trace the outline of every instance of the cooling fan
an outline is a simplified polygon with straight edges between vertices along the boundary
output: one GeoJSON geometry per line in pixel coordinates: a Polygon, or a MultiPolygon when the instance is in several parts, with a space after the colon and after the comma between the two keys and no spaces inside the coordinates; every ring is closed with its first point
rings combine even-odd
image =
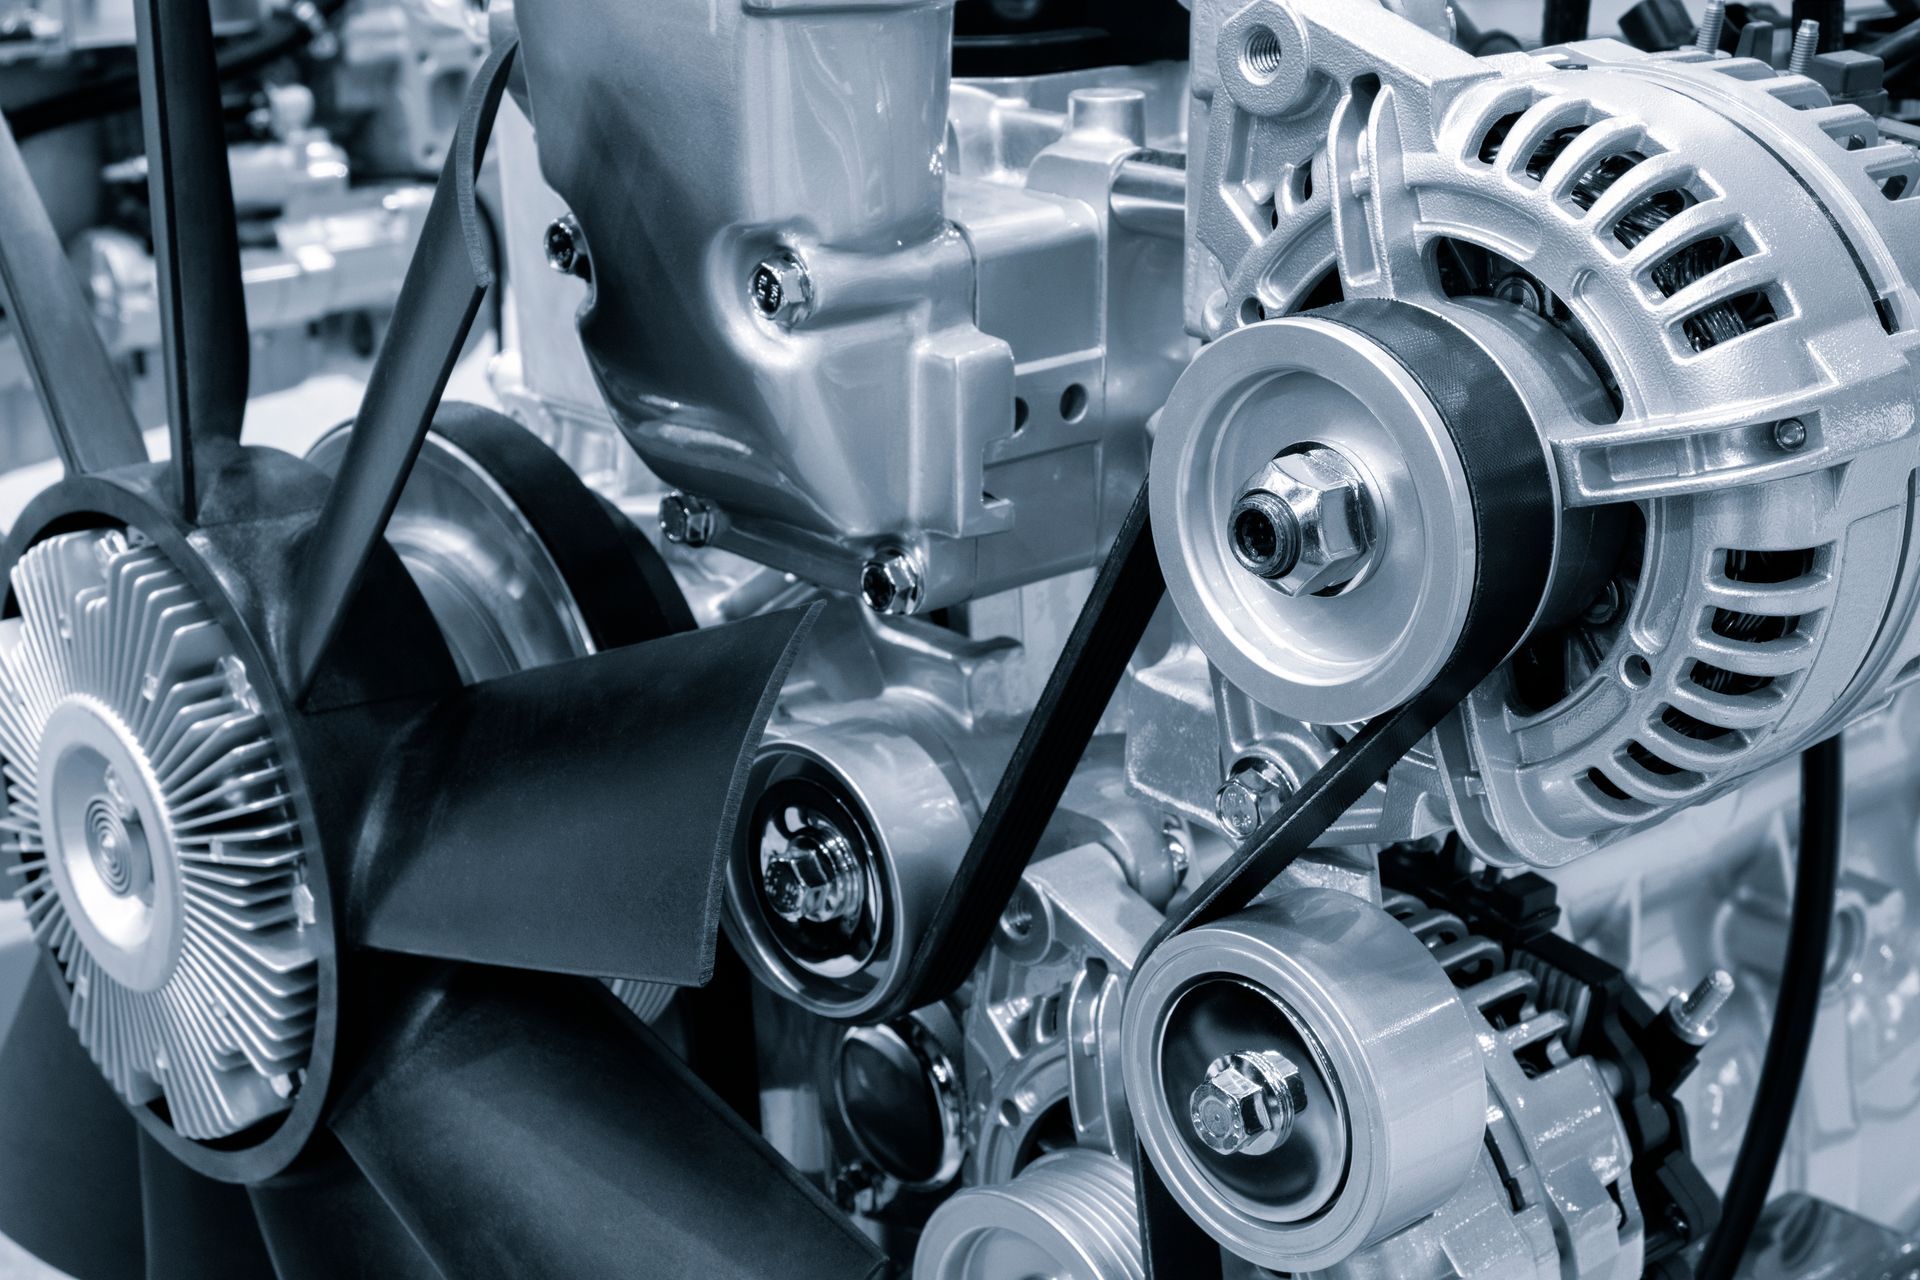
{"type": "Polygon", "coordinates": [[[0,637],[1,844],[45,957],[0,1048],[0,1230],[78,1278],[684,1274],[879,1275],[882,1256],[595,979],[694,987],[713,974],[720,875],[753,749],[809,616],[796,613],[588,649],[583,656],[466,683],[432,608],[384,536],[492,273],[472,187],[515,51],[499,48],[478,77],[356,421],[326,471],[282,453],[241,445],[249,341],[207,6],[140,0],[138,42],[172,450],[153,464],[12,136],[0,123],[0,279],[68,475],[31,504],[0,553],[10,586],[0,637]]]}

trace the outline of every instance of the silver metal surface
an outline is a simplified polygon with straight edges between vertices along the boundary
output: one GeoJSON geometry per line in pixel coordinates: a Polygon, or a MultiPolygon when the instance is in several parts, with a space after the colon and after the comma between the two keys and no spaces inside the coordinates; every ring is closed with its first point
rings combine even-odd
{"type": "MultiPolygon", "coordinates": [[[[1312,363],[1289,351],[1229,361],[1234,343],[1334,297],[1394,298],[1455,316],[1522,392],[1552,462],[1575,554],[1563,556],[1532,652],[1570,654],[1557,688],[1489,681],[1438,737],[1438,770],[1410,779],[1478,854],[1501,863],[1563,864],[1714,793],[1876,704],[1919,652],[1907,621],[1919,596],[1900,551],[1914,518],[1903,459],[1914,425],[1905,311],[1915,207],[1901,199],[1916,161],[1854,106],[1834,106],[1807,77],[1696,51],[1651,56],[1609,40],[1478,61],[1392,11],[1320,0],[1199,0],[1195,31],[1216,57],[1195,62],[1186,313],[1190,329],[1208,340],[1163,412],[1155,456],[1155,527],[1181,614],[1212,663],[1258,702],[1312,725],[1373,713],[1404,698],[1423,680],[1379,681],[1381,697],[1330,702],[1302,631],[1226,577],[1216,548],[1223,490],[1249,474],[1271,448],[1219,474],[1237,432],[1271,435],[1245,407],[1239,381],[1312,363]]],[[[1411,510],[1426,520],[1432,508],[1380,487],[1389,567],[1411,510]]],[[[1456,615],[1427,608],[1420,634],[1447,653],[1456,615]]],[[[1356,627],[1405,614],[1350,608],[1356,627]]],[[[1380,571],[1323,607],[1361,599],[1380,571]]],[[[1386,805],[1402,816],[1422,806],[1411,796],[1386,805]]],[[[1467,547],[1434,559],[1470,565],[1467,547]]]]}
{"type": "Polygon", "coordinates": [[[670,486],[713,502],[726,518],[714,545],[840,592],[861,590],[865,566],[892,550],[912,556],[921,579],[917,609],[934,609],[1092,564],[1144,472],[1146,422],[1189,353],[1177,310],[1182,244],[1165,226],[1177,169],[1147,154],[1179,151],[1178,76],[1123,69],[956,90],[948,76],[951,5],[938,0],[835,7],[669,0],[647,5],[520,0],[513,9],[532,116],[541,124],[539,164],[596,249],[596,281],[578,320],[597,388],[641,459],[670,486]],[[1160,212],[1115,214],[1116,173],[1128,161],[1165,172],[1128,179],[1160,212]],[[649,155],[649,180],[637,186],[606,182],[608,155],[649,155]],[[820,102],[882,104],[880,109],[820,110],[820,102]]]}
{"type": "Polygon", "coordinates": [[[1008,1184],[966,1189],[945,1202],[930,1219],[914,1257],[913,1280],[1007,1280],[1011,1277],[1044,1277],[1048,1280],[1143,1280],[1145,1274],[1131,1172],[1121,1160],[1103,1153],[1079,1149],[1042,1156],[1008,1184]]]}
{"type": "Polygon", "coordinates": [[[1269,321],[1238,330],[1208,345],[1181,376],[1158,420],[1151,489],[1155,537],[1172,600],[1208,658],[1254,699],[1320,724],[1358,720],[1402,703],[1430,680],[1450,652],[1464,619],[1473,578],[1475,539],[1464,472],[1438,411],[1398,359],[1349,327],[1306,317],[1269,321]],[[1304,520],[1302,562],[1281,589],[1244,567],[1237,551],[1234,513],[1250,483],[1271,484],[1304,520]],[[1304,460],[1315,450],[1336,450],[1354,475],[1344,481],[1304,460]],[[1325,590],[1361,565],[1366,570],[1337,593],[1325,590]],[[1360,489],[1372,514],[1361,515],[1360,489]]]}
{"type": "Polygon", "coordinates": [[[1280,1146],[1290,1136],[1297,1111],[1307,1103],[1308,1096],[1300,1069],[1284,1055],[1270,1051],[1227,1053],[1208,1065],[1206,1077],[1190,1095],[1190,1118],[1196,1135],[1216,1153],[1262,1156],[1280,1146]]]}
{"type": "Polygon", "coordinates": [[[0,624],[0,752],[6,763],[4,841],[36,939],[53,957],[68,983],[70,1020],[82,1044],[121,1098],[136,1106],[163,1099],[171,1125],[187,1138],[212,1139],[233,1135],[288,1108],[311,1051],[317,956],[302,833],[276,750],[243,665],[184,579],[157,551],[116,531],[60,534],[33,547],[15,565],[11,585],[21,613],[0,624]]]}
{"type": "Polygon", "coordinates": [[[1326,1268],[1422,1219],[1447,1201],[1483,1152],[1487,1089],[1477,1038],[1444,970],[1413,935],[1379,907],[1335,889],[1287,890],[1228,920],[1179,935],[1157,949],[1131,983],[1122,1036],[1127,1093],[1137,1132],[1175,1198],[1217,1242],[1260,1266],[1291,1272],[1326,1268]],[[1220,1153],[1195,1135],[1188,1113],[1192,1084],[1223,1052],[1278,1052],[1300,1067],[1305,1098],[1285,1145],[1261,1157],[1220,1153]]]}
{"type": "MultiPolygon", "coordinates": [[[[569,584],[517,505],[477,462],[442,436],[428,435],[385,535],[423,593],[465,681],[471,682],[594,652],[593,642],[569,584]]],[[[319,440],[307,454],[310,462],[330,473],[344,455],[349,427],[345,425],[319,440]]]]}

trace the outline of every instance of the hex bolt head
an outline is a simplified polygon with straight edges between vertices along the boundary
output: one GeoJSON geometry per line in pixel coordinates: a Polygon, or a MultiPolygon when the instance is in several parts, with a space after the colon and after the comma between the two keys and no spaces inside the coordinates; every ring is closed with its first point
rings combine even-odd
{"type": "Polygon", "coordinates": [[[1190,1095],[1190,1120],[1195,1135],[1210,1149],[1222,1155],[1264,1155],[1282,1145],[1290,1135],[1296,1114],[1308,1104],[1304,1082],[1298,1067],[1282,1054],[1271,1051],[1238,1051],[1216,1058],[1207,1068],[1207,1076],[1190,1095]]]}
{"type": "Polygon", "coordinates": [[[749,296],[756,311],[767,319],[790,326],[804,318],[810,309],[812,299],[811,282],[805,267],[794,254],[782,251],[762,260],[754,269],[749,280],[749,296]]]}
{"type": "Polygon", "coordinates": [[[835,827],[818,820],[806,824],[785,846],[768,855],[761,875],[768,906],[782,919],[794,924],[803,921],[822,923],[855,917],[864,905],[865,893],[861,867],[851,841],[835,827]]]}
{"type": "Polygon", "coordinates": [[[1223,828],[1236,840],[1245,839],[1279,808],[1291,791],[1291,785],[1285,774],[1273,762],[1257,757],[1250,757],[1237,763],[1215,796],[1215,812],[1223,828]]]}
{"type": "Polygon", "coordinates": [[[861,568],[859,587],[862,600],[874,612],[886,615],[905,615],[914,613],[919,606],[923,589],[923,578],[917,563],[909,552],[899,549],[885,549],[866,561],[861,568]]]}
{"type": "Polygon", "coordinates": [[[1238,562],[1284,594],[1295,597],[1319,593],[1348,583],[1363,570],[1375,547],[1372,502],[1360,471],[1339,450],[1316,445],[1277,456],[1248,478],[1228,515],[1228,544],[1238,562]]]}
{"type": "Polygon", "coordinates": [[[672,492],[663,499],[659,511],[659,521],[663,536],[670,542],[696,548],[706,546],[719,531],[720,515],[716,508],[705,500],[680,492],[672,492]]]}
{"type": "Polygon", "coordinates": [[[585,279],[590,277],[590,264],[583,230],[573,214],[567,213],[550,223],[544,235],[545,256],[549,266],[558,273],[585,279]]]}

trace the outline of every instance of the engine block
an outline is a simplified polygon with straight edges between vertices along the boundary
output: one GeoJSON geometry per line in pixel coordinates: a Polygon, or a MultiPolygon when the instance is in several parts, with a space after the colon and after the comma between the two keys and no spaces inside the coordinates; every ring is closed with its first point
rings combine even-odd
{"type": "Polygon", "coordinates": [[[1542,41],[1479,28],[1486,0],[372,0],[43,6],[14,22],[0,0],[0,67],[30,65],[142,105],[144,155],[67,92],[27,101],[0,131],[0,315],[66,475],[27,504],[0,548],[0,845],[38,955],[0,1061],[0,1229],[78,1280],[218,1275],[886,1277],[926,1280],[1713,1280],[1905,1275],[1920,1241],[1920,692],[1920,382],[1920,22],[1797,6],[1638,4],[1609,37],[1576,5],[1548,0],[1542,41]],[[246,409],[344,325],[365,391],[353,419],[280,451],[246,409]],[[86,42],[129,45],[138,74],[82,58],[86,42]],[[167,419],[169,452],[151,461],[141,426],[167,419]]]}

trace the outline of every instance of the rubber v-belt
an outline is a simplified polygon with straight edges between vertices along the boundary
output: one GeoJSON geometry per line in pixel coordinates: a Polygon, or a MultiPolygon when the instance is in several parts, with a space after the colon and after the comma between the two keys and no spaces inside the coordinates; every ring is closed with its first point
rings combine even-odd
{"type": "MultiPolygon", "coordinates": [[[[1547,587],[1558,523],[1551,479],[1535,426],[1517,391],[1491,358],[1449,320],[1405,303],[1362,299],[1315,310],[1312,318],[1351,327],[1388,350],[1430,398],[1452,436],[1465,474],[1479,556],[1462,636],[1431,686],[1401,707],[1370,720],[1161,925],[1140,956],[1141,961],[1167,937],[1240,911],[1506,659],[1523,639],[1547,587]]],[[[988,943],[1165,590],[1149,527],[1147,493],[1143,483],[932,923],[916,948],[901,996],[871,1017],[881,1021],[947,997],[965,980],[988,943]]],[[[1135,1150],[1135,1172],[1148,1274],[1194,1280],[1219,1276],[1219,1250],[1173,1200],[1143,1152],[1135,1150]]]]}

